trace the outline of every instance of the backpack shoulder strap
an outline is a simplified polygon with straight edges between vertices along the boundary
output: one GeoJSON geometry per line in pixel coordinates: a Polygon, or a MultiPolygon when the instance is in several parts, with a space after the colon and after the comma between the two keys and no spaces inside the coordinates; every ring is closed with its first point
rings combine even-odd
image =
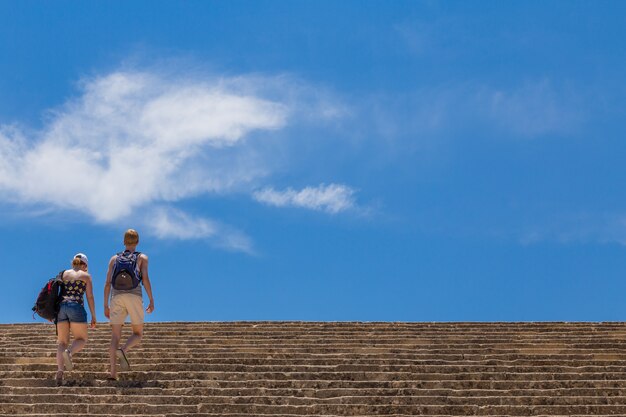
{"type": "Polygon", "coordinates": [[[139,281],[142,281],[142,275],[141,271],[138,266],[139,259],[142,253],[138,251],[133,252],[134,266],[136,270],[136,274],[139,281]]]}

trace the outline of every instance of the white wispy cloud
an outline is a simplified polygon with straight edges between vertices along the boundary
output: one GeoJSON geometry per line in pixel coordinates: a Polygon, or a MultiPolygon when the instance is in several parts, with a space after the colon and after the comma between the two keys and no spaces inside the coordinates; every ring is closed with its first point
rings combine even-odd
{"type": "Polygon", "coordinates": [[[307,187],[301,190],[295,190],[291,188],[281,191],[277,191],[270,187],[257,191],[253,194],[254,198],[259,202],[278,207],[298,207],[327,212],[334,214],[354,208],[356,204],[354,197],[355,191],[346,185],[336,184],[322,184],[316,187],[307,187]]]}
{"type": "Polygon", "coordinates": [[[559,88],[545,78],[525,83],[514,88],[505,89],[485,87],[478,89],[471,101],[476,104],[477,116],[499,129],[527,137],[533,137],[553,133],[571,133],[580,125],[584,117],[582,110],[578,108],[580,101],[575,92],[563,87],[559,88]]]}
{"type": "Polygon", "coordinates": [[[423,141],[429,138],[446,136],[456,137],[470,133],[491,133],[503,138],[533,139],[553,135],[567,135],[579,131],[586,121],[588,101],[585,97],[584,89],[570,87],[548,79],[540,78],[510,85],[498,86],[476,82],[460,83],[426,87],[402,94],[387,95],[381,94],[362,99],[360,110],[361,131],[370,136],[372,129],[385,138],[410,137],[412,144],[417,136],[423,141]]]}
{"type": "Polygon", "coordinates": [[[28,139],[19,128],[8,126],[0,126],[0,191],[10,199],[22,203],[45,204],[86,213],[99,223],[112,223],[135,215],[157,235],[165,237],[226,239],[216,236],[224,230],[211,220],[187,216],[181,212],[169,210],[153,211],[150,216],[136,214],[138,209],[159,202],[169,202],[200,193],[226,190],[261,174],[262,168],[238,163],[246,152],[229,152],[225,150],[241,144],[250,132],[279,129],[286,126],[289,110],[283,103],[248,94],[244,91],[227,88],[227,83],[164,79],[154,74],[142,72],[116,72],[105,76],[84,81],[82,95],[50,113],[50,122],[44,129],[28,139]],[[205,167],[202,162],[219,159],[221,155],[227,160],[218,166],[205,167]]]}
{"type": "Polygon", "coordinates": [[[152,233],[161,238],[170,238],[182,240],[197,239],[211,239],[218,245],[229,249],[252,253],[254,252],[252,243],[250,238],[243,233],[222,224],[217,221],[191,215],[180,210],[169,207],[159,207],[154,209],[149,210],[147,214],[151,217],[151,229],[152,233]]]}
{"type": "Polygon", "coordinates": [[[561,213],[557,218],[551,218],[525,226],[517,233],[519,242],[524,245],[529,245],[547,242],[554,242],[562,244],[618,244],[626,247],[626,216],[622,214],[594,213],[561,213]]]}
{"type": "MultiPolygon", "coordinates": [[[[333,99],[332,94],[285,76],[263,77],[258,75],[230,77],[174,76],[154,71],[118,71],[83,80],[79,95],[58,108],[48,111],[46,125],[38,131],[0,124],[0,193],[6,201],[28,206],[82,212],[97,223],[118,225],[129,221],[142,225],[157,237],[181,239],[206,239],[221,247],[252,253],[252,241],[244,233],[213,219],[188,213],[175,207],[176,201],[208,193],[251,192],[271,171],[276,152],[270,146],[266,151],[262,141],[272,140],[273,132],[285,129],[289,123],[303,123],[336,119],[346,111],[344,106],[333,99]]],[[[342,210],[341,203],[320,195],[322,207],[330,213],[342,210]]],[[[284,143],[289,137],[277,135],[284,143]]]]}

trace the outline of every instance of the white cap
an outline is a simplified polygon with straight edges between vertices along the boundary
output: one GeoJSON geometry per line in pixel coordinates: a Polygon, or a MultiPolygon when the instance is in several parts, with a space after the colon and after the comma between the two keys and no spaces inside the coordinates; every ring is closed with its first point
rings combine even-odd
{"type": "Polygon", "coordinates": [[[88,259],[86,255],[82,253],[77,253],[74,257],[74,259],[78,258],[79,260],[88,265],[88,259]]]}

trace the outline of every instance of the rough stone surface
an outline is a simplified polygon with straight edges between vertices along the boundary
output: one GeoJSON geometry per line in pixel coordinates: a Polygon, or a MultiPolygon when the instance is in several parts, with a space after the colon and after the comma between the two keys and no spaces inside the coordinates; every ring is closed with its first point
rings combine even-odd
{"type": "Polygon", "coordinates": [[[435,416],[571,416],[626,415],[626,323],[389,323],[230,322],[226,323],[148,323],[142,345],[128,353],[132,370],[120,373],[119,381],[106,381],[110,332],[107,324],[90,331],[90,339],[86,348],[74,358],[75,370],[65,373],[64,385],[57,387],[54,382],[56,345],[54,326],[45,324],[0,325],[0,416],[128,416],[132,415],[169,416],[246,416],[280,415],[367,416],[371,415],[396,416],[422,415],[435,416]]]}

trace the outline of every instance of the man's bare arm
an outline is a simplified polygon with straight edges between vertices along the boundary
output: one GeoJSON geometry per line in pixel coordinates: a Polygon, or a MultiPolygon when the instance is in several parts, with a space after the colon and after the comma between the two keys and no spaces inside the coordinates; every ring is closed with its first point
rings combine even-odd
{"type": "Polygon", "coordinates": [[[144,254],[140,254],[142,260],[140,268],[142,276],[142,282],[146,292],[149,298],[149,305],[146,309],[147,312],[150,313],[154,310],[154,302],[151,285],[148,272],[148,256],[144,254]]]}

